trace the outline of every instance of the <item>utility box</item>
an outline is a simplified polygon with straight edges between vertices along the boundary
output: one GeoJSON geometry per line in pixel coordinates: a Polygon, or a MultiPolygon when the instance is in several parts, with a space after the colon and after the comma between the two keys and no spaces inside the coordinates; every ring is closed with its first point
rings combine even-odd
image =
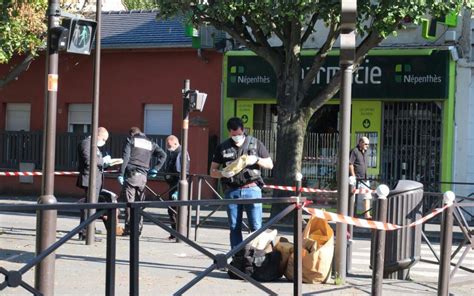
{"type": "MultiPolygon", "coordinates": [[[[422,226],[421,224],[414,227],[404,228],[397,230],[386,232],[384,268],[384,278],[399,279],[407,279],[409,270],[413,265],[420,261],[421,253],[422,226]]],[[[415,181],[407,180],[399,180],[394,189],[392,189],[387,199],[387,222],[399,225],[407,225],[422,218],[423,192],[423,184],[415,181]]],[[[373,261],[374,239],[372,239],[371,266],[373,261]]]]}

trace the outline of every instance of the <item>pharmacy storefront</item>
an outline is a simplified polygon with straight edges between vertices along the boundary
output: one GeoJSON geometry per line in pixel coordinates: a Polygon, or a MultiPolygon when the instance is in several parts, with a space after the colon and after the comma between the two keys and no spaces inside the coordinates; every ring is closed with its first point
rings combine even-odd
{"type": "MultiPolygon", "coordinates": [[[[448,50],[420,49],[394,49],[392,50],[374,50],[367,56],[354,76],[351,127],[351,142],[353,147],[360,136],[368,136],[371,142],[369,168],[369,173],[372,177],[387,180],[397,180],[403,178],[417,180],[439,190],[439,181],[451,181],[452,167],[453,132],[455,64],[451,59],[448,50]]],[[[276,80],[271,67],[261,58],[247,51],[231,51],[226,54],[224,62],[223,136],[226,137],[225,123],[232,115],[242,118],[249,133],[264,131],[275,134],[277,115],[275,106],[276,80]]],[[[315,113],[308,126],[308,134],[337,135],[338,125],[339,100],[338,95],[315,113]]],[[[309,93],[316,94],[327,85],[331,78],[338,70],[338,56],[330,54],[314,81],[309,93]]],[[[302,75],[309,69],[315,51],[303,52],[302,60],[304,67],[302,75]]],[[[322,155],[315,155],[315,159],[322,159],[322,155]]],[[[310,155],[312,151],[305,151],[306,155],[310,155]]]]}

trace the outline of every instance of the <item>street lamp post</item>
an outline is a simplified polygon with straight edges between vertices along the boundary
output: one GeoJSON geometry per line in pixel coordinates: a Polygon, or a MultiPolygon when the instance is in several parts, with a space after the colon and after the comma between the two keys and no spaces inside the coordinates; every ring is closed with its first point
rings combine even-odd
{"type": "MultiPolygon", "coordinates": [[[[350,142],[351,95],[353,66],[355,55],[355,27],[357,15],[357,0],[341,0],[341,19],[340,50],[340,70],[342,73],[340,92],[341,101],[340,106],[340,133],[339,155],[338,188],[338,201],[337,206],[338,214],[347,215],[348,211],[349,160],[350,142]]],[[[336,264],[335,269],[336,273],[336,277],[341,284],[345,283],[347,268],[346,264],[347,232],[347,224],[338,223],[336,227],[336,254],[335,258],[336,264]]]]}
{"type": "MultiPolygon", "coordinates": [[[[51,46],[52,29],[59,26],[59,19],[60,13],[59,0],[49,0],[47,13],[48,21],[48,32],[46,62],[46,71],[45,112],[44,119],[45,131],[43,137],[43,165],[42,172],[43,174],[41,195],[38,199],[38,204],[53,204],[57,202],[54,193],[55,146],[56,134],[56,118],[57,102],[58,80],[58,48],[51,46]]],[[[56,238],[57,218],[57,210],[46,210],[37,212],[36,245],[36,253],[37,255],[46,249],[55,242],[56,238]]],[[[39,290],[43,295],[54,295],[55,254],[51,253],[38,264],[35,269],[35,288],[39,290]]]]}
{"type": "MultiPolygon", "coordinates": [[[[97,167],[97,153],[94,152],[97,150],[97,138],[99,114],[99,101],[100,79],[101,45],[101,14],[102,2],[101,0],[97,0],[96,5],[96,20],[97,24],[96,37],[96,41],[94,65],[94,73],[93,96],[92,119],[90,149],[90,178],[89,176],[87,203],[97,203],[98,199],[96,187],[97,187],[97,173],[96,169],[91,169],[97,167]]],[[[95,241],[95,223],[93,222],[87,226],[86,240],[86,244],[91,246],[95,241]]],[[[89,217],[95,213],[95,209],[88,209],[87,214],[89,217]]]]}
{"type": "MultiPolygon", "coordinates": [[[[187,179],[187,156],[189,121],[190,105],[189,100],[190,84],[190,80],[186,79],[184,82],[183,97],[183,112],[182,135],[181,167],[179,186],[179,201],[186,201],[189,199],[188,195],[189,187],[187,179]]],[[[178,210],[178,231],[181,235],[186,236],[187,232],[187,216],[188,208],[185,206],[180,206],[178,210]]],[[[178,238],[176,242],[181,242],[178,238]]]]}

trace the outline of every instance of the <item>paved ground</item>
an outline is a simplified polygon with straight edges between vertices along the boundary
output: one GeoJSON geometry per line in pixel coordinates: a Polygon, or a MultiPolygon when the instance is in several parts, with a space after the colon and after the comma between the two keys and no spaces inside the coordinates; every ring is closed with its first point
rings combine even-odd
{"type": "MultiPolygon", "coordinates": [[[[167,241],[168,234],[156,226],[146,223],[140,242],[140,295],[170,295],[174,293],[212,263],[210,259],[184,244],[167,241]]],[[[55,291],[56,295],[103,295],[105,280],[105,256],[106,244],[104,235],[97,235],[104,240],[88,246],[74,238],[57,250],[57,254],[55,291]]],[[[31,213],[12,213],[0,212],[0,265],[8,270],[20,269],[34,255],[35,245],[35,215],[31,213]]],[[[320,294],[329,295],[369,295],[371,288],[371,272],[368,266],[369,262],[370,242],[368,238],[354,240],[353,273],[348,277],[346,285],[335,285],[332,279],[328,284],[309,285],[303,284],[304,295],[320,294]]],[[[437,295],[438,266],[420,262],[411,271],[411,281],[384,280],[384,295],[437,295]]],[[[225,272],[214,271],[188,291],[185,295],[262,295],[265,294],[247,282],[237,280],[230,280],[225,272]]],[[[202,228],[199,233],[198,242],[213,253],[225,253],[228,249],[228,230],[222,227],[225,220],[225,213],[218,212],[209,227],[202,228]]],[[[116,295],[128,295],[128,263],[129,241],[128,237],[118,237],[117,242],[116,295]]],[[[455,278],[468,278],[471,283],[452,286],[450,292],[454,295],[474,295],[474,275],[462,271],[455,278]]],[[[58,239],[78,224],[78,218],[67,213],[60,213],[58,221],[58,239]]],[[[292,295],[292,284],[283,279],[277,282],[264,284],[280,295],[292,295]]],[[[6,288],[0,294],[5,295],[30,295],[21,288],[6,288]]],[[[463,265],[474,269],[474,251],[470,251],[463,265]]],[[[435,259],[425,244],[422,249],[422,259],[435,259]]],[[[33,285],[34,269],[24,275],[26,281],[33,285]]],[[[152,212],[162,219],[166,220],[166,213],[160,209],[152,212]]],[[[291,239],[292,234],[283,230],[279,234],[286,235],[291,239]]],[[[102,223],[97,223],[97,227],[105,232],[102,223]]],[[[434,245],[438,250],[440,245],[434,245]]]]}

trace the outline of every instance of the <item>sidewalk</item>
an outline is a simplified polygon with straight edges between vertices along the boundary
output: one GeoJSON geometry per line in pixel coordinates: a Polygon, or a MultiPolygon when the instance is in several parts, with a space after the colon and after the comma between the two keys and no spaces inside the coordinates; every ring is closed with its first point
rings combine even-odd
{"type": "MultiPolygon", "coordinates": [[[[183,243],[175,243],[167,240],[168,234],[155,225],[146,222],[140,242],[140,295],[171,295],[212,264],[212,260],[183,243]]],[[[103,295],[105,291],[105,256],[106,244],[105,235],[97,235],[104,239],[91,246],[87,246],[75,237],[57,250],[55,295],[103,295]]],[[[0,265],[8,270],[17,270],[34,256],[36,218],[34,213],[11,213],[0,212],[0,265]]],[[[265,295],[262,291],[250,284],[239,280],[230,280],[225,272],[213,271],[210,275],[191,288],[185,295],[265,295]]],[[[332,279],[329,284],[303,284],[304,295],[318,294],[329,295],[369,295],[371,290],[371,273],[367,262],[362,262],[366,269],[348,277],[346,285],[335,286],[332,279]]],[[[213,253],[224,253],[228,251],[228,229],[214,226],[225,225],[225,212],[219,211],[210,225],[199,230],[198,243],[213,253]]],[[[384,280],[383,295],[411,295],[415,293],[423,295],[436,295],[437,277],[415,278],[411,281],[384,280]]],[[[128,275],[129,237],[117,237],[116,295],[128,295],[128,275]]],[[[58,239],[78,224],[78,217],[61,213],[58,217],[58,239]]],[[[292,295],[293,284],[282,278],[279,282],[264,283],[269,288],[281,295],[292,295]]],[[[474,295],[474,276],[470,285],[452,286],[450,292],[456,295],[474,295]]],[[[23,288],[6,288],[0,294],[5,295],[30,295],[23,288]]],[[[367,239],[355,240],[355,251],[366,252],[367,239]]],[[[29,270],[23,278],[33,286],[34,270],[29,270]]],[[[161,209],[151,211],[166,222],[166,211],[161,209]]],[[[292,233],[284,230],[279,233],[292,239],[292,233]]],[[[105,234],[104,224],[97,222],[96,226],[105,234]]],[[[12,203],[12,200],[3,200],[0,203],[12,203]]],[[[194,238],[194,229],[191,229],[191,238],[194,238]]],[[[0,274],[0,282],[4,280],[0,274]]],[[[22,200],[29,203],[34,201],[22,200]]]]}

